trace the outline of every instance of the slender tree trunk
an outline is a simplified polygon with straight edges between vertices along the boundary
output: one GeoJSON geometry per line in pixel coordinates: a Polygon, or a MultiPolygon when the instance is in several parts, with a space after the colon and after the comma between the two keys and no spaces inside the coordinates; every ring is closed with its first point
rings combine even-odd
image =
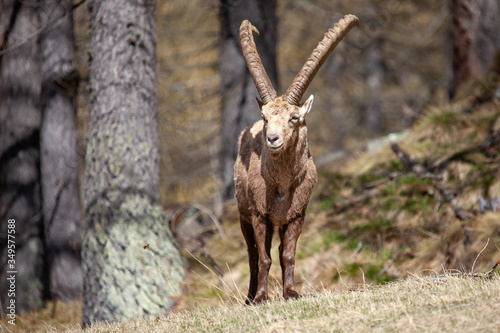
{"type": "Polygon", "coordinates": [[[15,299],[17,312],[40,308],[46,295],[47,286],[45,278],[44,253],[42,238],[40,179],[39,142],[39,135],[41,119],[39,105],[41,83],[38,59],[37,38],[27,39],[35,33],[38,26],[37,8],[29,3],[17,1],[4,1],[0,7],[1,51],[11,49],[0,57],[0,233],[0,292],[2,304],[2,314],[6,309],[7,286],[6,271],[17,271],[15,299]],[[7,223],[8,219],[15,220],[15,267],[7,265],[7,223]],[[22,46],[14,47],[21,42],[22,46]]]}
{"type": "Polygon", "coordinates": [[[76,145],[76,107],[75,98],[77,81],[76,80],[75,58],[72,11],[72,0],[42,0],[39,11],[41,24],[49,26],[40,36],[41,71],[42,81],[42,124],[40,133],[41,147],[41,165],[45,247],[49,274],[51,296],[66,302],[77,299],[81,294],[83,284],[80,263],[80,255],[82,220],[77,179],[78,175],[76,145]]]}
{"type": "Polygon", "coordinates": [[[492,69],[493,61],[495,55],[500,49],[500,2],[496,0],[451,0],[452,25],[451,32],[453,48],[453,77],[450,89],[450,97],[454,96],[459,86],[470,77],[475,75],[486,74],[492,69]]]}
{"type": "Polygon", "coordinates": [[[248,19],[260,31],[260,36],[256,37],[255,41],[265,68],[274,86],[277,87],[276,44],[276,0],[253,0],[249,1],[231,0],[221,0],[221,47],[220,62],[222,106],[222,145],[221,149],[222,163],[222,179],[223,183],[222,200],[232,199],[234,195],[234,174],[233,169],[237,154],[239,136],[243,129],[260,119],[260,113],[255,99],[258,95],[242,54],[239,39],[239,26],[244,19],[248,19]]]}
{"type": "Polygon", "coordinates": [[[381,96],[384,77],[384,68],[382,50],[383,37],[376,37],[371,40],[366,53],[366,74],[367,94],[366,103],[364,107],[364,126],[370,136],[378,136],[383,134],[383,126],[382,101],[381,96]]]}
{"type": "Polygon", "coordinates": [[[184,274],[184,261],[163,218],[160,196],[159,159],[157,124],[156,67],[155,49],[156,45],[156,9],[154,0],[132,1],[107,0],[93,2],[91,25],[92,52],[91,73],[91,110],[86,159],[85,184],[85,199],[86,229],[82,245],[82,254],[84,279],[83,324],[88,325],[95,321],[119,321],[131,318],[165,315],[175,306],[184,274]]]}

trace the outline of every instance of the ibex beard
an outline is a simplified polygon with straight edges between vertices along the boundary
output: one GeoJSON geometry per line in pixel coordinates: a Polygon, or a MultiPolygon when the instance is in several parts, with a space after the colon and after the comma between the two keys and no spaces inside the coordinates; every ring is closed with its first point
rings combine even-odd
{"type": "Polygon", "coordinates": [[[240,137],[238,154],[234,169],[235,175],[236,198],[240,215],[240,226],[248,248],[250,271],[250,283],[246,304],[262,303],[268,299],[268,275],[271,264],[270,251],[274,229],[278,229],[280,239],[279,254],[283,285],[283,298],[288,299],[300,297],[294,285],[294,271],[296,246],[304,221],[306,209],[313,189],[317,181],[316,169],[308,147],[305,117],[310,111],[314,99],[312,95],[303,104],[299,103],[302,96],[319,68],[335,47],[353,26],[358,24],[358,19],[352,15],[346,15],[327,32],[283,96],[278,97],[268,77],[257,52],[253,38],[253,33],[258,34],[257,29],[245,20],[240,27],[240,39],[244,57],[262,101],[258,100],[262,119],[250,127],[244,130],[240,137]]]}

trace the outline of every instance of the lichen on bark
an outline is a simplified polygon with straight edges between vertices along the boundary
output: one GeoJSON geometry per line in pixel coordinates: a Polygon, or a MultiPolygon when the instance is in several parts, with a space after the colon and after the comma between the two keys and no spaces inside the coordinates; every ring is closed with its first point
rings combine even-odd
{"type": "Polygon", "coordinates": [[[148,204],[146,200],[129,195],[120,205],[119,214],[110,221],[107,214],[96,213],[94,219],[96,227],[86,233],[83,247],[85,252],[93,256],[84,261],[84,275],[97,277],[85,282],[85,293],[95,294],[91,299],[85,298],[84,324],[98,320],[119,321],[133,318],[166,315],[175,304],[174,299],[182,294],[180,286],[184,276],[184,262],[176,247],[169,229],[159,223],[162,219],[161,207],[148,204]],[[144,250],[143,245],[148,243],[149,247],[144,250]],[[142,212],[137,211],[139,207],[143,207],[142,212]]]}
{"type": "Polygon", "coordinates": [[[94,2],[92,9],[92,60],[91,69],[92,105],[87,144],[85,182],[85,204],[86,226],[82,247],[84,282],[83,324],[88,325],[96,321],[123,321],[131,318],[167,315],[180,295],[185,263],[176,245],[168,226],[164,224],[160,197],[159,154],[156,114],[155,2],[150,0],[143,3],[111,1],[94,2]],[[133,44],[127,36],[134,36],[133,44]]]}

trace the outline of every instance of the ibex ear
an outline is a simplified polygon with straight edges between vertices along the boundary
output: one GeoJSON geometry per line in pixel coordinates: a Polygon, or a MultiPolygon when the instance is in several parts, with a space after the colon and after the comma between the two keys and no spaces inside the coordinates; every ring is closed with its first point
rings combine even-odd
{"type": "Polygon", "coordinates": [[[262,110],[263,102],[257,97],[256,96],[256,100],[258,104],[260,110],[262,110]]]}
{"type": "Polygon", "coordinates": [[[314,100],[314,96],[312,94],[302,105],[300,108],[300,111],[299,111],[301,118],[304,118],[306,114],[310,111],[314,100]]]}

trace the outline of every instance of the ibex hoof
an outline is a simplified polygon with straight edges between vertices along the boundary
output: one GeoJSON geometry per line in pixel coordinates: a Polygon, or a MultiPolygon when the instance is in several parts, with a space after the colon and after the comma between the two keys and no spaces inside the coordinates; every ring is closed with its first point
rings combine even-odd
{"type": "Polygon", "coordinates": [[[245,302],[246,305],[259,305],[265,303],[268,299],[267,295],[257,295],[255,298],[251,299],[247,297],[246,301],[245,302]]]}
{"type": "Polygon", "coordinates": [[[284,292],[284,296],[283,294],[285,300],[297,299],[301,297],[299,293],[294,290],[288,290],[284,292]]]}

